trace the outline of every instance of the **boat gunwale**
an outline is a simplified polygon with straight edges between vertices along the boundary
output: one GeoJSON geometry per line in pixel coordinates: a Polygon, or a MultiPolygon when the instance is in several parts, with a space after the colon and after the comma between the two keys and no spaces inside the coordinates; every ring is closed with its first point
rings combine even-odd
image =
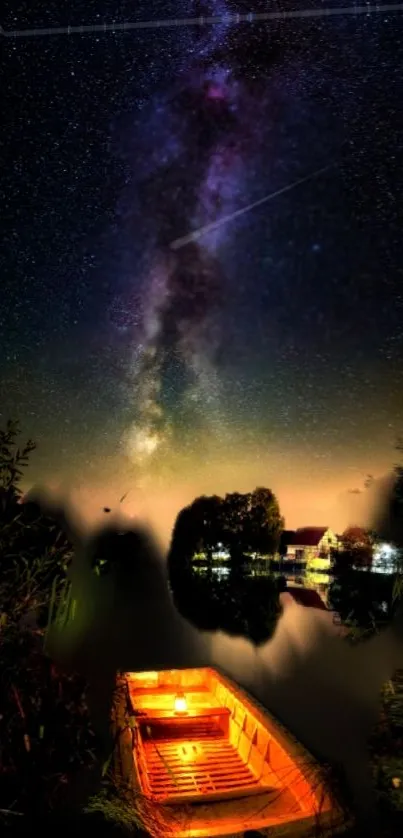
{"type": "MultiPolygon", "coordinates": [[[[275,730],[275,737],[277,741],[277,728],[281,736],[280,746],[289,754],[288,743],[292,744],[293,748],[297,752],[298,760],[302,757],[306,758],[307,764],[311,766],[319,776],[318,779],[324,779],[324,769],[320,764],[318,760],[298,738],[270,711],[252,694],[240,686],[229,677],[218,667],[204,667],[213,671],[217,671],[227,684],[234,687],[236,692],[240,693],[241,700],[248,704],[253,703],[253,710],[255,706],[258,715],[262,717],[261,722],[264,726],[264,716],[272,723],[275,730]]],[[[328,802],[332,802],[332,796],[327,793],[328,802]]],[[[297,764],[300,771],[304,773],[302,768],[297,764]]],[[[312,785],[310,780],[306,778],[310,786],[312,785]]],[[[295,754],[290,754],[291,759],[295,754]]]]}
{"type": "MultiPolygon", "coordinates": [[[[320,764],[318,760],[279,719],[260,702],[255,695],[239,685],[218,666],[190,667],[186,666],[173,669],[161,669],[156,672],[184,672],[192,670],[217,675],[219,679],[246,707],[285,751],[305,779],[318,806],[318,811],[304,811],[300,805],[300,812],[285,814],[284,818],[277,816],[275,824],[255,827],[245,827],[238,832],[238,825],[234,825],[234,830],[229,833],[224,824],[209,824],[208,830],[202,826],[181,831],[173,827],[174,838],[197,838],[213,838],[224,835],[228,838],[243,838],[245,828],[257,828],[261,835],[296,838],[308,836],[312,828],[317,827],[320,818],[320,836],[338,834],[346,829],[352,822],[351,816],[340,804],[335,794],[328,791],[324,774],[325,770],[320,764]],[[310,779],[305,772],[314,769],[315,776],[310,779]]],[[[132,777],[138,773],[136,767],[132,764],[129,793],[130,797],[136,796],[141,799],[146,808],[151,807],[152,811],[185,810],[193,811],[202,806],[204,801],[168,802],[156,801],[144,794],[140,784],[140,777],[132,777]]],[[[116,680],[124,685],[128,709],[130,707],[129,676],[132,672],[119,672],[116,680]]],[[[208,807],[219,805],[221,800],[210,800],[204,804],[208,807]]],[[[132,729],[131,744],[132,752],[134,747],[134,732],[132,729]]],[[[126,732],[121,729],[121,735],[126,732]]]]}

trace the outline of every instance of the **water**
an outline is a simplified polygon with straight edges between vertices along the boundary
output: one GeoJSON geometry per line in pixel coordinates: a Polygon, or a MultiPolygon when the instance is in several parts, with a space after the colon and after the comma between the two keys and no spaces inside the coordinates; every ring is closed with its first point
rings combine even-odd
{"type": "Polygon", "coordinates": [[[303,567],[298,570],[292,570],[282,569],[273,573],[276,578],[282,577],[286,579],[288,585],[299,587],[309,588],[316,591],[327,606],[329,605],[328,600],[328,594],[330,586],[333,580],[333,575],[327,572],[312,571],[303,567]]]}
{"type": "MultiPolygon", "coordinates": [[[[403,664],[403,631],[400,625],[391,625],[365,642],[350,645],[334,628],[327,611],[292,604],[282,612],[273,635],[263,646],[257,647],[243,637],[233,637],[223,632],[199,632],[176,611],[169,593],[166,567],[152,533],[146,530],[123,530],[123,525],[94,533],[90,539],[84,538],[67,514],[42,498],[42,509],[64,523],[75,550],[70,570],[72,602],[76,603],[74,614],[65,626],[53,625],[49,631],[47,648],[57,664],[80,672],[88,682],[87,699],[95,728],[104,741],[106,753],[110,753],[109,715],[117,672],[217,666],[250,692],[271,712],[314,754],[323,760],[342,769],[351,793],[353,808],[366,824],[372,820],[374,795],[368,752],[368,737],[379,714],[381,688],[403,664]],[[113,562],[109,575],[97,576],[92,573],[92,561],[96,555],[119,555],[119,562],[113,562]]],[[[326,596],[331,580],[331,574],[291,569],[286,578],[290,582],[318,588],[326,596]]],[[[372,574],[362,573],[361,586],[372,574]]]]}

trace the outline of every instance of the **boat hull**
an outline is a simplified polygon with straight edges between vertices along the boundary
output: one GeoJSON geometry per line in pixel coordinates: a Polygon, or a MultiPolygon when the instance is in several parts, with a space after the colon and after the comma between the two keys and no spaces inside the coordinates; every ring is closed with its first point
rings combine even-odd
{"type": "Polygon", "coordinates": [[[323,775],[317,762],[276,720],[247,693],[216,669],[207,668],[154,673],[128,673],[121,680],[119,755],[119,775],[126,789],[127,799],[135,808],[141,822],[150,835],[180,838],[209,838],[215,836],[243,836],[247,830],[258,830],[261,835],[279,836],[308,836],[318,829],[318,834],[334,833],[344,825],[344,815],[325,787],[323,775]],[[175,704],[179,694],[181,706],[185,698],[185,712],[175,712],[175,704]],[[123,710],[130,716],[130,725],[122,724],[123,710]]]}

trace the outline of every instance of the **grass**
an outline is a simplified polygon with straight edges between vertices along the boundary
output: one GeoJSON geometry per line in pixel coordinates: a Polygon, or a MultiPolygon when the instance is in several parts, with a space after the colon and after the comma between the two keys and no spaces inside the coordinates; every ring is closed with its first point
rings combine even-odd
{"type": "Polygon", "coordinates": [[[403,817],[403,670],[399,670],[392,681],[385,685],[382,696],[381,712],[379,720],[370,742],[371,762],[382,811],[386,817],[403,817]]]}

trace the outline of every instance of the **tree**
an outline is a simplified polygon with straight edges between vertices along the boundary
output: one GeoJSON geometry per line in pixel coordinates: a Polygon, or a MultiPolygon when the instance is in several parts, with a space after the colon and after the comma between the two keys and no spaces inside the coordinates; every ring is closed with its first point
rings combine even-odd
{"type": "Polygon", "coordinates": [[[66,576],[66,565],[71,555],[71,545],[55,521],[47,518],[35,503],[22,503],[21,482],[35,444],[30,440],[24,445],[18,445],[19,425],[15,422],[8,422],[5,429],[0,429],[0,670],[2,674],[2,686],[0,692],[0,716],[2,720],[0,810],[3,814],[13,807],[26,814],[50,813],[60,792],[60,777],[65,776],[67,785],[80,764],[94,764],[95,756],[88,757],[94,741],[84,701],[84,682],[75,676],[65,676],[56,669],[43,650],[46,627],[54,605],[56,609],[68,587],[66,576]]]}
{"type": "Polygon", "coordinates": [[[395,465],[394,472],[394,481],[389,503],[388,516],[390,528],[390,539],[399,550],[403,552],[403,465],[402,461],[403,449],[403,439],[400,439],[397,444],[397,450],[399,453],[400,461],[395,465]]]}
{"type": "Polygon", "coordinates": [[[196,553],[204,552],[211,569],[213,551],[219,542],[222,529],[222,499],[217,496],[201,496],[179,513],[175,523],[168,558],[168,567],[170,582],[174,593],[178,593],[189,585],[193,575],[193,560],[196,553]]]}
{"type": "Polygon", "coordinates": [[[237,584],[242,581],[245,575],[247,559],[245,554],[247,548],[245,539],[245,535],[248,519],[250,504],[249,500],[250,496],[246,494],[236,492],[226,495],[223,502],[222,515],[222,525],[220,541],[228,551],[230,555],[230,562],[231,582],[237,584]]]}
{"type": "Polygon", "coordinates": [[[36,445],[33,441],[29,439],[21,450],[17,443],[20,431],[18,422],[9,420],[6,425],[6,429],[0,429],[0,507],[1,523],[4,524],[15,504],[22,496],[22,492],[20,484],[23,474],[29,463],[30,454],[36,449],[36,445]]]}
{"type": "Polygon", "coordinates": [[[371,533],[367,530],[361,527],[355,526],[348,526],[341,537],[343,548],[340,554],[340,561],[349,559],[350,565],[359,568],[370,567],[372,562],[373,550],[373,539],[371,533]]]}
{"type": "Polygon", "coordinates": [[[31,439],[22,446],[17,445],[20,431],[18,422],[8,421],[5,429],[0,429],[0,619],[9,626],[17,626],[21,619],[31,621],[39,627],[46,625],[49,603],[52,597],[55,605],[66,588],[66,571],[72,555],[72,547],[64,533],[54,520],[43,515],[38,505],[32,502],[22,502],[23,494],[21,481],[30,461],[30,456],[37,446],[31,439]]]}
{"type": "Polygon", "coordinates": [[[250,500],[250,509],[247,527],[247,537],[249,541],[249,549],[253,552],[272,555],[277,552],[279,545],[282,530],[284,529],[284,520],[280,513],[280,510],[277,498],[271,490],[266,488],[257,488],[251,493],[250,500]]]}
{"type": "Polygon", "coordinates": [[[274,554],[278,549],[280,538],[284,525],[284,520],[281,515],[277,499],[271,490],[266,488],[256,488],[253,492],[244,494],[235,493],[225,495],[223,516],[224,522],[223,542],[227,544],[230,550],[236,550],[246,554],[258,553],[263,554],[274,554]]]}
{"type": "Polygon", "coordinates": [[[403,449],[403,438],[400,438],[397,443],[397,450],[400,456],[400,460],[395,466],[394,473],[395,479],[389,505],[389,524],[391,539],[398,552],[398,572],[395,579],[393,594],[394,601],[401,605],[403,597],[403,465],[402,461],[403,449]]]}
{"type": "Polygon", "coordinates": [[[191,620],[190,609],[201,613],[210,609],[227,595],[233,602],[246,577],[252,554],[272,554],[277,550],[284,522],[281,516],[277,499],[270,489],[258,487],[251,493],[228,493],[223,499],[218,496],[201,496],[180,512],[175,523],[168,559],[169,578],[175,601],[180,611],[191,620]],[[230,554],[230,578],[226,584],[213,573],[214,553],[221,544],[230,554]],[[208,571],[202,579],[197,572],[197,553],[203,553],[203,562],[208,571]],[[232,590],[224,594],[224,587],[229,585],[232,590]],[[210,601],[210,607],[207,601],[203,604],[203,597],[210,601]]]}
{"type": "Polygon", "coordinates": [[[223,526],[221,541],[229,551],[231,559],[231,573],[233,580],[237,584],[241,583],[247,571],[247,567],[251,560],[251,554],[274,554],[278,548],[281,532],[285,523],[281,516],[277,499],[270,489],[264,488],[256,488],[253,492],[244,494],[238,493],[230,493],[225,496],[222,513],[223,526]]]}
{"type": "Polygon", "coordinates": [[[394,468],[391,482],[380,501],[375,517],[374,528],[378,542],[384,542],[396,550],[396,574],[393,595],[394,601],[400,600],[403,596],[403,463],[402,459],[403,451],[403,437],[397,441],[396,448],[399,458],[394,468]]]}
{"type": "Polygon", "coordinates": [[[269,576],[264,579],[250,576],[247,565],[252,561],[250,553],[272,553],[277,549],[283,524],[277,500],[269,489],[259,488],[250,493],[229,493],[223,498],[216,496],[202,496],[180,512],[175,524],[168,561],[170,583],[178,610],[201,630],[223,630],[231,634],[240,634],[248,637],[255,642],[261,642],[269,637],[276,622],[278,607],[278,594],[276,581],[269,576]],[[230,554],[230,575],[222,578],[213,572],[214,553],[221,544],[230,554]],[[203,563],[207,568],[207,574],[198,574],[195,558],[199,552],[203,554],[203,563]]]}
{"type": "Polygon", "coordinates": [[[228,549],[236,567],[243,564],[246,556],[254,553],[274,554],[278,548],[281,532],[284,526],[284,520],[281,515],[277,498],[270,489],[258,487],[252,493],[228,493],[224,499],[217,496],[202,496],[180,512],[175,525],[168,559],[169,573],[172,586],[179,586],[191,577],[194,557],[197,552],[203,552],[207,561],[208,570],[212,570],[212,557],[219,543],[228,549]]]}

